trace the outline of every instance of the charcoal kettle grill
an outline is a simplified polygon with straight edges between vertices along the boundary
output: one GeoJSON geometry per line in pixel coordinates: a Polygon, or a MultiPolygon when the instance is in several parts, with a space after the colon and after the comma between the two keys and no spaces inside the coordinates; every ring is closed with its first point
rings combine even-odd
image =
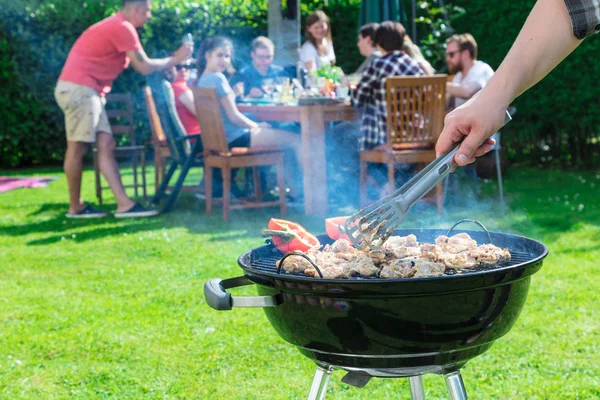
{"type": "MultiPolygon", "coordinates": [[[[548,251],[546,245],[534,240],[513,234],[462,230],[479,243],[490,243],[509,250],[512,258],[508,264],[492,268],[483,267],[457,272],[451,269],[443,276],[403,279],[359,278],[326,279],[279,271],[275,263],[283,256],[273,245],[269,244],[247,251],[239,257],[238,263],[244,272],[243,276],[223,280],[216,278],[205,283],[204,292],[208,305],[217,310],[230,310],[235,307],[261,307],[273,327],[283,339],[297,347],[301,354],[313,360],[317,366],[308,396],[309,400],[324,399],[332,371],[338,369],[346,371],[343,382],[358,387],[364,387],[371,378],[409,378],[412,399],[424,399],[423,376],[426,372],[445,376],[449,395],[452,400],[464,400],[468,396],[459,370],[466,362],[488,350],[494,341],[508,333],[516,321],[525,303],[532,275],[540,269],[548,251]],[[251,284],[256,285],[259,296],[238,297],[230,295],[228,289],[251,284]]],[[[416,235],[419,242],[433,243],[435,238],[449,232],[435,229],[400,229],[394,235],[416,235]]],[[[327,236],[318,236],[322,244],[333,243],[327,236]]]]}

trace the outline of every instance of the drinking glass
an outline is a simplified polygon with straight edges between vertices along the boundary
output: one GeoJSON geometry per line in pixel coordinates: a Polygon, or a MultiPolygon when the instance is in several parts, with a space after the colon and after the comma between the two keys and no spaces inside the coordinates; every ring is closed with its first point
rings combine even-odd
{"type": "Polygon", "coordinates": [[[266,78],[268,79],[263,79],[262,86],[262,88],[265,93],[267,97],[271,97],[272,93],[274,89],[274,80],[270,78],[266,78]]]}
{"type": "Polygon", "coordinates": [[[184,45],[189,43],[193,44],[194,43],[192,34],[190,33],[186,33],[182,38],[182,44],[184,45]]]}

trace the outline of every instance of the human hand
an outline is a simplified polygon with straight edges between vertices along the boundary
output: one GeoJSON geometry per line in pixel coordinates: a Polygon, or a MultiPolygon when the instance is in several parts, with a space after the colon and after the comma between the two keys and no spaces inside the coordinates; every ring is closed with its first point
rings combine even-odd
{"type": "Polygon", "coordinates": [[[436,144],[436,154],[439,156],[449,151],[455,143],[464,138],[455,157],[455,161],[460,167],[475,161],[475,158],[483,155],[490,151],[495,143],[490,137],[503,125],[506,108],[493,101],[487,101],[474,96],[473,98],[446,115],[442,132],[436,144]]]}
{"type": "Polygon", "coordinates": [[[248,97],[255,98],[259,98],[263,96],[264,94],[262,90],[258,88],[254,87],[249,91],[248,97]]]}
{"type": "Polygon", "coordinates": [[[236,96],[244,96],[244,82],[239,82],[232,87],[234,88],[232,88],[235,95],[236,96]]]}
{"type": "Polygon", "coordinates": [[[176,61],[177,61],[176,64],[181,64],[191,57],[193,50],[193,43],[185,43],[175,52],[173,56],[176,61]]]}

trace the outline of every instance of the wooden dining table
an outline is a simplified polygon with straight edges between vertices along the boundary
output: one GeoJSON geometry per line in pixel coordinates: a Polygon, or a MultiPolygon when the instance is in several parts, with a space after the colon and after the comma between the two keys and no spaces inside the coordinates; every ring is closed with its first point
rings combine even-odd
{"type": "Polygon", "coordinates": [[[327,123],[334,121],[346,121],[360,118],[360,110],[355,108],[348,104],[308,105],[248,105],[243,103],[238,105],[238,109],[244,113],[250,113],[257,118],[264,121],[299,122],[301,126],[301,137],[302,147],[301,152],[305,209],[306,215],[327,215],[328,209],[327,174],[325,136],[327,123]]]}

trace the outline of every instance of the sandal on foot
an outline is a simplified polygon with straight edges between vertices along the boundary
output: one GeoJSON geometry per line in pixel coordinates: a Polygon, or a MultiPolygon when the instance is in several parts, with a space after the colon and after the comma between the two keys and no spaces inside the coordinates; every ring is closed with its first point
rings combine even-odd
{"type": "Polygon", "coordinates": [[[100,218],[105,217],[109,214],[103,211],[102,211],[95,208],[90,205],[86,204],[83,209],[76,213],[67,213],[65,218],[80,219],[85,219],[100,218]]]}
{"type": "Polygon", "coordinates": [[[117,212],[113,215],[117,218],[127,218],[148,217],[152,217],[158,215],[160,211],[153,209],[147,208],[143,206],[136,202],[133,207],[126,211],[122,212],[117,212]]]}

